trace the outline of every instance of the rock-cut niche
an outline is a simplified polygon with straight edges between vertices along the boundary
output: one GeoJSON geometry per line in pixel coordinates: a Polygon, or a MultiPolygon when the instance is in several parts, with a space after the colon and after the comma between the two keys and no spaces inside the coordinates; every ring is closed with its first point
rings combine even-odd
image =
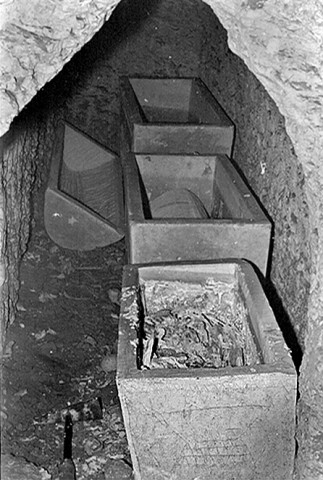
{"type": "MultiPolygon", "coordinates": [[[[98,33],[72,59],[54,79],[43,88],[27,107],[20,118],[31,115],[54,120],[63,117],[90,136],[115,152],[119,152],[119,76],[188,77],[200,77],[213,93],[236,126],[236,134],[233,158],[273,222],[274,230],[269,276],[266,282],[266,290],[296,361],[300,362],[306,326],[310,268],[308,234],[308,210],[304,193],[304,174],[285,129],[284,119],[274,102],[265,89],[241,59],[230,51],[227,40],[227,33],[209,6],[201,0],[161,0],[157,1],[139,0],[122,0],[98,33]]],[[[46,172],[46,161],[42,169],[46,172]]]]}
{"type": "Polygon", "coordinates": [[[115,151],[119,151],[119,75],[130,75],[162,77],[200,77],[211,90],[236,126],[236,135],[233,157],[274,224],[274,234],[270,271],[270,280],[267,284],[267,291],[280,320],[287,340],[299,362],[305,334],[309,285],[308,210],[304,193],[304,174],[285,129],[285,122],[276,105],[265,89],[241,59],[230,51],[227,40],[227,33],[209,6],[200,0],[185,0],[180,2],[173,0],[148,1],[144,0],[121,0],[108,21],[86,46],[74,57],[53,82],[46,87],[57,89],[64,105],[64,115],[72,123],[103,144],[115,151]]]}

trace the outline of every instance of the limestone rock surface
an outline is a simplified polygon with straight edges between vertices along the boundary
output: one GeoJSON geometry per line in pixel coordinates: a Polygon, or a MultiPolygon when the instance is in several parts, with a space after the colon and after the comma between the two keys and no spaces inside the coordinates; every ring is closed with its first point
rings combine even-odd
{"type": "Polygon", "coordinates": [[[37,467],[37,466],[20,457],[16,457],[12,455],[6,454],[1,456],[1,478],[9,480],[49,480],[52,478],[45,469],[37,467]]]}
{"type": "Polygon", "coordinates": [[[59,2],[55,0],[22,2],[18,0],[6,0],[0,4],[1,31],[0,50],[0,78],[1,82],[0,97],[0,102],[2,113],[0,124],[0,136],[7,131],[12,120],[41,88],[46,83],[58,73],[64,65],[83,45],[89,41],[111,14],[118,1],[114,0],[81,0],[77,2],[70,0],[59,2]]]}
{"type": "Polygon", "coordinates": [[[286,119],[286,128],[305,173],[305,188],[310,213],[312,264],[312,289],[309,301],[309,318],[304,357],[301,370],[300,389],[303,396],[301,413],[299,422],[300,442],[298,469],[299,479],[320,478],[323,474],[323,459],[321,453],[321,440],[323,433],[323,417],[322,413],[323,387],[322,365],[323,361],[323,321],[320,313],[323,309],[323,198],[321,193],[323,186],[323,165],[322,161],[323,141],[323,92],[322,88],[323,70],[323,10],[321,2],[314,0],[307,1],[253,0],[226,2],[222,0],[206,0],[227,30],[229,46],[247,65],[263,84],[286,119]]]}

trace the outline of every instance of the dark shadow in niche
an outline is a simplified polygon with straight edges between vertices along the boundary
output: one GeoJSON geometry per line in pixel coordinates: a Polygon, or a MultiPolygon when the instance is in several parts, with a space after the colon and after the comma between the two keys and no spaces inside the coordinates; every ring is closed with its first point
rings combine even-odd
{"type": "Polygon", "coordinates": [[[138,169],[138,174],[140,191],[142,202],[142,207],[145,220],[152,219],[152,216],[150,207],[150,203],[142,176],[139,170],[138,169]]]}
{"type": "MultiPolygon", "coordinates": [[[[92,38],[92,39],[81,48],[62,69],[57,75],[41,88],[19,114],[19,121],[26,115],[28,116],[33,115],[39,116],[40,114],[47,115],[49,110],[53,114],[66,107],[66,99],[71,98],[79,83],[83,83],[86,77],[90,77],[96,62],[106,59],[111,56],[114,50],[120,46],[123,42],[127,42],[129,37],[137,31],[141,29],[145,22],[153,13],[160,0],[121,0],[106,22],[92,38]]],[[[62,111],[59,116],[63,116],[62,111]]]]}
{"type": "Polygon", "coordinates": [[[154,12],[161,0],[122,0],[115,9],[109,19],[109,27],[117,33],[117,38],[125,40],[139,29],[140,29],[145,22],[154,12]]]}
{"type": "MultiPolygon", "coordinates": [[[[135,33],[142,29],[146,22],[150,20],[150,16],[154,14],[154,10],[161,0],[121,0],[107,21],[88,43],[83,46],[80,51],[76,53],[70,62],[71,66],[75,71],[80,73],[89,72],[89,76],[95,62],[104,59],[111,57],[116,49],[121,47],[123,43],[127,43],[135,33]]],[[[82,82],[84,80],[82,75],[82,82]]]]}
{"type": "Polygon", "coordinates": [[[285,340],[287,345],[291,351],[291,355],[294,362],[296,368],[298,373],[300,368],[303,354],[302,349],[292,325],[290,318],[287,313],[283,306],[282,301],[279,296],[277,292],[275,287],[270,279],[262,283],[264,290],[266,294],[271,307],[275,315],[277,321],[282,331],[285,340]]]}
{"type": "Polygon", "coordinates": [[[303,353],[301,346],[297,338],[296,334],[289,316],[283,305],[282,301],[273,283],[269,277],[265,278],[256,265],[251,262],[248,263],[251,263],[255,271],[264,290],[265,294],[272,309],[277,322],[281,330],[287,346],[290,349],[292,358],[296,369],[298,373],[301,365],[303,353]]]}
{"type": "Polygon", "coordinates": [[[272,266],[273,251],[274,245],[274,223],[273,221],[264,207],[261,201],[249,184],[247,179],[238,164],[232,159],[231,160],[237,170],[252,192],[264,213],[272,225],[272,230],[271,239],[269,247],[267,270],[266,277],[262,274],[256,265],[252,264],[257,274],[280,328],[283,334],[286,343],[291,352],[292,358],[298,372],[299,370],[303,354],[301,346],[297,338],[296,334],[289,316],[283,305],[282,301],[273,283],[270,278],[270,274],[272,266]]]}
{"type": "Polygon", "coordinates": [[[266,278],[269,279],[272,265],[273,239],[274,237],[274,223],[269,214],[263,205],[263,204],[251,186],[242,170],[236,161],[232,158],[230,159],[235,168],[252,193],[252,194],[258,203],[260,207],[267,219],[271,224],[271,236],[268,255],[268,261],[267,265],[266,278]]]}

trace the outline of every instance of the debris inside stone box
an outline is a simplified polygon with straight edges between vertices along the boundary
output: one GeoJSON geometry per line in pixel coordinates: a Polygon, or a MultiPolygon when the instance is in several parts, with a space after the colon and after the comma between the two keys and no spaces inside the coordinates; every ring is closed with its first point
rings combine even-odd
{"type": "Polygon", "coordinates": [[[219,282],[211,278],[202,283],[191,283],[179,281],[158,281],[154,280],[146,281],[142,284],[140,289],[144,315],[139,330],[139,349],[141,353],[141,369],[170,368],[214,368],[242,366],[249,366],[262,362],[247,317],[247,311],[239,294],[236,283],[219,282]]]}

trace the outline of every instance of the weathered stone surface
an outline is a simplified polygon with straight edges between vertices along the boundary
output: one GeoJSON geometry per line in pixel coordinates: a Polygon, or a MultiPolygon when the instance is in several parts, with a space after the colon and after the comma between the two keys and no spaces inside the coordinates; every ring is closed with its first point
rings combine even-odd
{"type": "Polygon", "coordinates": [[[322,400],[323,384],[322,366],[323,362],[323,324],[321,314],[323,307],[323,223],[322,219],[323,203],[322,195],[323,181],[322,153],[323,149],[322,123],[323,101],[322,83],[323,69],[323,52],[321,46],[321,41],[323,34],[323,13],[321,3],[314,0],[305,3],[299,0],[293,3],[276,1],[222,2],[207,0],[228,32],[229,46],[235,53],[241,57],[264,85],[285,117],[286,128],[305,173],[304,187],[309,207],[309,216],[308,229],[311,252],[311,292],[308,304],[308,323],[304,357],[301,371],[300,386],[303,406],[299,421],[300,443],[298,473],[300,478],[320,478],[323,474],[322,442],[323,426],[322,400]],[[307,427],[309,422],[312,428],[307,427]]]}
{"type": "Polygon", "coordinates": [[[2,117],[0,135],[6,131],[11,121],[31,99],[41,87],[58,73],[64,65],[95,33],[109,17],[118,0],[83,0],[76,3],[72,0],[62,2],[50,1],[45,3],[40,0],[36,0],[27,4],[18,0],[13,0],[2,4],[0,12],[3,34],[0,44],[0,51],[1,105],[5,113],[2,117]]]}
{"type": "Polygon", "coordinates": [[[49,480],[52,478],[45,469],[37,467],[37,466],[29,462],[25,459],[20,457],[14,457],[16,456],[5,454],[7,455],[1,455],[1,477],[5,480],[49,480]]]}
{"type": "Polygon", "coordinates": [[[2,248],[1,252],[5,253],[0,261],[0,269],[3,274],[3,282],[1,286],[0,320],[1,330],[4,333],[9,323],[15,320],[15,311],[18,299],[19,281],[19,269],[22,256],[26,250],[29,237],[32,217],[31,200],[34,189],[38,187],[47,170],[44,158],[48,153],[54,127],[53,120],[50,116],[44,121],[39,111],[39,117],[35,116],[27,123],[24,118],[19,126],[19,122],[2,138],[3,150],[0,167],[2,194],[1,200],[4,218],[0,218],[2,248]]]}
{"type": "MultiPolygon", "coordinates": [[[[255,193],[260,199],[274,224],[274,236],[270,277],[274,287],[278,293],[299,342],[303,345],[306,331],[310,277],[310,232],[308,204],[304,188],[304,175],[302,167],[294,151],[293,146],[286,132],[284,119],[274,102],[258,79],[252,74],[243,61],[229,50],[226,32],[215,16],[210,16],[208,27],[210,33],[210,41],[204,49],[200,72],[203,78],[222,104],[236,126],[234,157],[255,193]]],[[[276,312],[281,317],[280,307],[276,312]]]]}
{"type": "Polygon", "coordinates": [[[114,459],[108,459],[106,464],[105,467],[105,479],[108,480],[114,479],[123,480],[131,480],[133,477],[132,472],[132,468],[122,460],[114,459]]]}
{"type": "MultiPolygon", "coordinates": [[[[5,268],[4,258],[1,258],[0,263],[0,358],[2,355],[5,330],[6,318],[4,310],[4,305],[5,301],[4,294],[4,284],[6,275],[5,268]]],[[[1,193],[0,198],[0,251],[4,252],[5,245],[4,232],[5,228],[4,227],[4,212],[3,197],[1,193]]],[[[0,145],[0,159],[2,162],[2,145],[0,145]]]]}

